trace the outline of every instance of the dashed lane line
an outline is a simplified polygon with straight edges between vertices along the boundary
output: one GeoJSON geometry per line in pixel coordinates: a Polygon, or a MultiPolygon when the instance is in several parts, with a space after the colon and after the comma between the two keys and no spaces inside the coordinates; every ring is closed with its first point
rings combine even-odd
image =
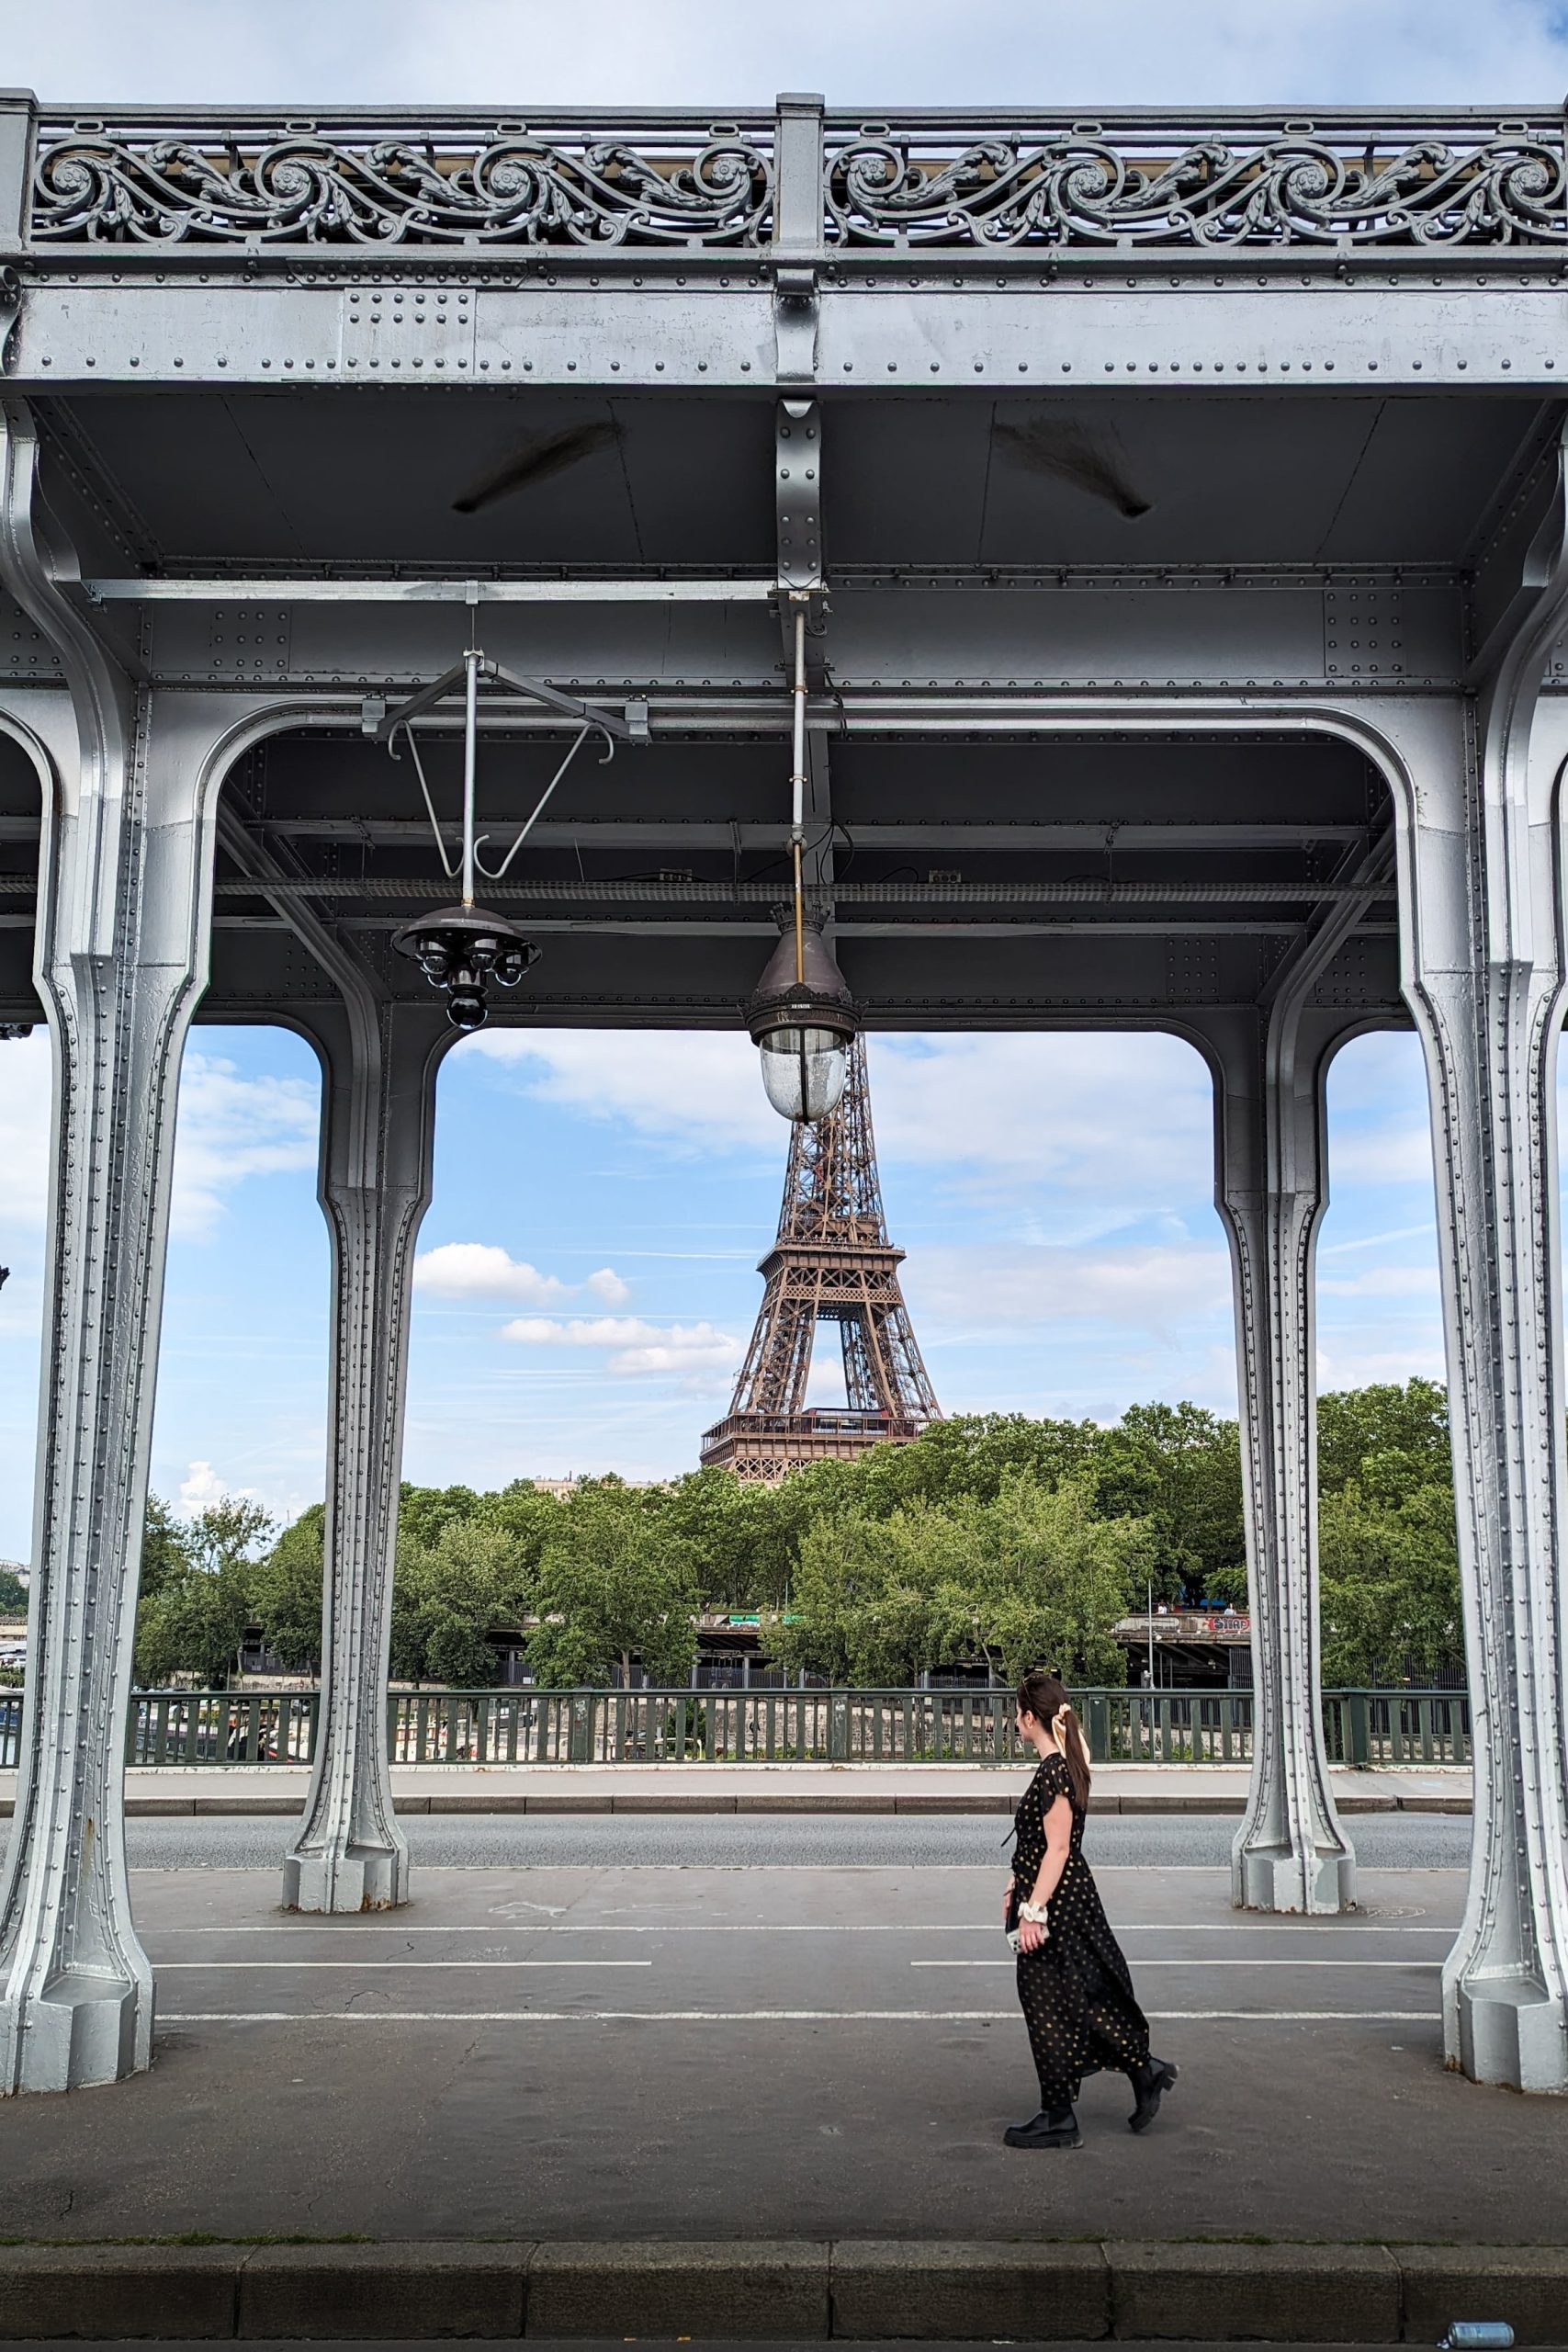
{"type": "MultiPolygon", "coordinates": [[[[985,2010],[885,2009],[626,2010],[380,2011],[335,2010],[164,2013],[161,2025],[221,2025],[328,2023],[400,2024],[496,2022],[500,2023],[673,2022],[690,2023],[988,2022],[1016,2020],[1017,2008],[985,2010]]],[[[1206,2009],[1146,2013],[1157,2022],[1228,2022],[1435,2023],[1436,2011],[1206,2009]]]]}

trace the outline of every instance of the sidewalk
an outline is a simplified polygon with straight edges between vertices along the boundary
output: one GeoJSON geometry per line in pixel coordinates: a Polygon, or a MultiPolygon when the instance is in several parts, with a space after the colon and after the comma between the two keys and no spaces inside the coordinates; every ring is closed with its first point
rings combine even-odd
{"type": "MultiPolygon", "coordinates": [[[[923,1815],[1010,1814],[1026,1781],[1025,1768],[1005,1770],[961,1764],[817,1766],[785,1764],[731,1766],[695,1763],[649,1767],[394,1767],[391,1776],[400,1814],[783,1814],[923,1815]]],[[[219,1767],[131,1770],[126,1776],[128,1815],[133,1817],[297,1815],[302,1805],[309,1777],[303,1767],[219,1767]]],[[[1248,1773],[1238,1766],[1106,1766],[1095,1770],[1091,1811],[1124,1815],[1238,1815],[1245,1804],[1248,1773]]],[[[1345,1815],[1404,1812],[1466,1815],[1472,1811],[1472,1780],[1467,1768],[1333,1771],[1336,1802],[1345,1815]]],[[[16,1775],[0,1774],[0,1819],[12,1815],[16,1775]]]]}

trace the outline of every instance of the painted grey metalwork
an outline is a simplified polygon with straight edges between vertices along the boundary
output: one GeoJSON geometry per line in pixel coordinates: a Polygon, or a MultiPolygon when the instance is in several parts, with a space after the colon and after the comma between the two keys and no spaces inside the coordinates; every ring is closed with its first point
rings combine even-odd
{"type": "Polygon", "coordinates": [[[72,2088],[147,2065],[152,2032],[152,1976],[131,1919],[124,1847],[119,1732],[129,1696],[172,1156],[174,1106],[184,1036],[205,977],[210,829],[202,820],[188,741],[154,741],[146,700],[129,691],[70,604],[68,576],[38,489],[38,442],[25,408],[0,408],[0,581],[49,635],[66,668],[70,693],[39,711],[34,744],[51,812],[39,912],[37,971],[58,1059],[57,1158],[50,1206],[41,1411],[29,1621],[28,1705],[0,1916],[0,2091],[72,2088]]]}
{"type": "MultiPolygon", "coordinates": [[[[1568,200],[1562,115],[1399,117],[1339,111],[1280,121],[1270,136],[1254,116],[1227,138],[1190,118],[1135,113],[1104,120],[909,116],[884,124],[824,115],[819,101],[784,101],[779,120],[565,115],[545,122],[344,115],[304,121],[245,111],[43,120],[32,171],[29,236],[39,245],[617,249],[1180,252],[1214,253],[1309,247],[1425,250],[1568,243],[1568,200]],[[815,113],[816,198],[809,225],[774,218],[774,156],[815,113]]],[[[810,288],[785,290],[803,304],[810,288]]]]}
{"type": "Polygon", "coordinates": [[[1269,1006],[1210,1031],[1216,1067],[1216,1202],[1229,1238],[1235,1286],[1243,1478],[1247,1532],[1254,1689],[1254,1768],[1247,1812],[1233,1849],[1233,1898],[1238,1906],[1271,1911],[1330,1913],[1355,1907],[1355,1857],[1330,1789],[1321,1707],[1316,1544],[1314,1266],[1316,1236],[1326,1204],[1324,1089],[1326,1060],[1353,1022],[1303,1009],[1313,967],[1302,958],[1292,981],[1269,1006]]]}
{"type": "MultiPolygon", "coordinates": [[[[695,1764],[827,1758],[834,1714],[870,1760],[974,1760],[980,1748],[1002,1761],[1026,1760],[1013,1733],[1010,1692],[960,1690],[795,1690],[754,1681],[748,1686],[549,1691],[507,1685],[488,1690],[400,1689],[386,1694],[387,1752],[393,1764],[454,1768],[565,1764],[695,1764]]],[[[235,1692],[175,1690],[137,1693],[127,1727],[126,1761],[145,1770],[296,1767],[314,1761],[321,1712],[317,1690],[247,1688],[235,1692]]],[[[1096,1764],[1247,1766],[1255,1757],[1256,1699],[1249,1690],[1077,1688],[1073,1695],[1096,1764]]],[[[1321,1692],[1322,1734],[1331,1763],[1355,1770],[1408,1767],[1465,1768],[1471,1760],[1469,1699],[1458,1691],[1367,1689],[1321,1692]]],[[[8,1755],[6,1702],[0,1699],[0,1770],[8,1755]]]]}
{"type": "Polygon", "coordinates": [[[454,126],[442,133],[261,121],[254,118],[152,132],[80,123],[42,126],[33,179],[29,233],[40,243],[295,246],[753,247],[761,240],[771,200],[771,166],[764,147],[737,126],[685,129],[673,151],[668,130],[630,139],[574,131],[536,134],[526,126],[454,126]]]}
{"type": "Polygon", "coordinates": [[[1141,115],[1106,125],[1079,120],[1021,130],[963,131],[946,119],[864,128],[857,137],[830,138],[826,195],[830,240],[843,246],[925,251],[948,248],[1269,252],[1294,246],[1414,249],[1563,243],[1568,233],[1562,120],[1466,125],[1419,138],[1397,123],[1367,117],[1288,123],[1278,137],[1220,140],[1190,122],[1141,115]]]}
{"type": "MultiPolygon", "coordinates": [[[[340,1034],[350,997],[366,1044],[420,1001],[389,938],[437,877],[417,797],[369,741],[385,708],[449,670],[482,603],[486,651],[513,673],[637,714],[637,772],[569,773],[501,889],[544,949],[508,1019],[732,1029],[762,959],[790,737],[782,639],[806,600],[810,855],[869,1029],[1161,1027],[1201,1041],[1230,1089],[1221,1188],[1237,1250],[1260,1693],[1258,1785],[1240,1863],[1247,1900],[1325,1901],[1346,1886],[1314,1731],[1310,1253],[1323,1173],[1314,1091],[1335,1037],[1416,1021],[1431,1071],[1477,1763],[1475,1879],[1449,1984],[1449,2056],[1486,2078],[1568,2089],[1562,2018],[1568,1912],[1552,1060],[1562,990],[1555,786],[1568,750],[1568,623],[1558,444],[1568,397],[1563,118],[1556,105],[1421,112],[848,115],[803,92],[758,115],[269,115],[224,108],[94,117],[0,94],[0,329],[16,427],[48,478],[43,538],[28,465],[7,474],[0,625],[0,1021],[51,1020],[62,1077],[58,1326],[44,1430],[46,1664],[28,1721],[37,1790],[10,1915],[22,2012],[102,1895],[107,2072],[143,2063],[145,1992],[114,1870],[118,1668],[143,1438],[104,1418],[107,1363],[145,1415],[166,1164],[166,1046],[210,961],[202,1014],[340,1034]],[[207,791],[219,804],[218,878],[183,930],[207,791]]],[[[333,1666],[323,1704],[338,1790],[380,1786],[372,1685],[397,1417],[396,1207],[345,1217],[334,1476],[333,1666]]],[[[561,757],[558,717],[502,699],[483,717],[498,823],[515,834],[561,757]]],[[[366,1049],[344,1082],[369,1137],[379,1084],[366,1049]]],[[[351,1859],[356,1799],[344,1797],[316,1850],[351,1859]]],[[[457,748],[432,725],[432,776],[457,748]]]]}
{"type": "Polygon", "coordinates": [[[326,1504],[321,1724],[304,1814],[284,1865],[283,1903],[304,1912],[391,1908],[408,1898],[408,1848],[396,1822],[388,1768],[385,1710],[414,1244],[431,1191],[436,1069],[450,1035],[439,1008],[378,1002],[367,987],[349,984],[338,1021],[317,1015],[312,1024],[323,1070],[323,1135],[321,1194],[333,1238],[333,1298],[326,1504]]]}
{"type": "Polygon", "coordinates": [[[1474,700],[1459,712],[1416,772],[1417,805],[1404,811],[1402,944],[1407,994],[1424,1047],[1430,1091],[1466,1633],[1473,1696],[1476,1826],[1464,1922],[1444,1970],[1445,2037],[1450,2058],[1475,2078],[1540,2091],[1568,2088],[1568,1727],[1564,1716],[1565,1585],[1563,1498],[1568,1488],[1556,1108],[1557,1056],[1565,990],[1562,778],[1568,764],[1568,709],[1541,702],[1541,687],[1568,612],[1568,487],[1561,436],[1543,468],[1547,502],[1523,550],[1517,592],[1496,617],[1474,700]]]}

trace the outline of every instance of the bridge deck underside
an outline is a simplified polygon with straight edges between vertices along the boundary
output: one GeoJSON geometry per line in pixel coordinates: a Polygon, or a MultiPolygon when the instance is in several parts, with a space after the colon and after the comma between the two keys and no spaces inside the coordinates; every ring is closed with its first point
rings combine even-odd
{"type": "MultiPolygon", "coordinates": [[[[1187,1010],[1255,1002],[1333,905],[1389,821],[1384,785],[1359,749],[1313,723],[1325,695],[1453,689],[1477,624],[1470,573],[1554,422],[1534,395],[1282,390],[823,394],[819,514],[828,594],[813,609],[809,877],[834,896],[839,957],[874,1027],[1178,1022],[1187,1010]],[[1057,705],[1122,692],[1122,708],[1073,722],[1057,705]],[[1254,731],[1240,695],[1277,707],[1254,731]]],[[[451,663],[473,631],[495,660],[615,707],[645,702],[650,739],[603,765],[585,745],[493,899],[546,950],[501,1021],[728,1024],[766,958],[788,812],[787,696],[779,616],[766,599],[782,527],[775,395],[464,386],[76,392],[39,401],[51,488],[99,575],[234,582],[234,594],[97,602],[92,617],[161,690],[276,696],[280,729],[246,755],[225,787],[208,1019],[259,1019],[335,993],[317,952],[324,931],[401,996],[423,986],[389,944],[398,927],[449,897],[407,755],[394,762],[361,731],[361,698],[406,691],[451,663]],[[392,599],[392,582],[570,584],[547,603],[392,599]],[[629,601],[614,583],[675,582],[669,604],[629,601]],[[322,594],[324,576],[370,573],[378,592],[322,594]],[[729,601],[683,594],[696,582],[742,583],[729,601]]],[[[485,714],[478,800],[489,861],[529,815],[570,738],[561,723],[503,699],[485,714]]],[[[38,782],[18,750],[0,743],[0,1006],[28,1018],[38,782]]],[[[1318,999],[1381,1021],[1401,1020],[1393,887],[1385,872],[1318,984],[1318,999]]],[[[456,845],[461,747],[450,712],[423,736],[424,763],[450,848],[456,845]]],[[[0,673],[46,682],[49,656],[14,609],[0,615],[0,673]]]]}

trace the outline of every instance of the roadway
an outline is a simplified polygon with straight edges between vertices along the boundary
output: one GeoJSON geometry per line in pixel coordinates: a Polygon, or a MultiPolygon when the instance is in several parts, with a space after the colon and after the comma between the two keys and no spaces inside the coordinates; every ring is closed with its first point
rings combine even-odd
{"type": "MultiPolygon", "coordinates": [[[[1005,1815],[690,1815],[650,1814],[644,1815],[406,1815],[401,1823],[416,1869],[525,1868],[539,1865],[682,1868],[698,1862],[737,1869],[987,1868],[1006,1870],[1005,1815]]],[[[127,1826],[132,1869],[223,1868],[276,1870],[290,1832],[287,1819],[189,1815],[165,1820],[136,1819],[127,1826]]],[[[1224,1815],[1097,1817],[1088,1829],[1094,1861],[1150,1869],[1227,1867],[1235,1821],[1224,1815]]],[[[1463,1869],[1468,1858],[1472,1823],[1464,1816],[1389,1814],[1359,1817],[1348,1826],[1358,1855],[1372,1867],[1463,1869]]],[[[0,1821],[0,1850],[9,1826],[0,1821]]]]}
{"type": "Polygon", "coordinates": [[[1125,2132],[1125,2085],[1100,2077],[1084,2087],[1085,2150],[1067,2158],[1006,2152],[1000,2131],[1036,2102],[997,1916],[1005,1863],[989,1819],[618,1819],[411,1820],[417,1899],[399,1915],[303,1918],[276,1909],[279,1823],[219,1820],[132,1825],[135,1908],[160,1980],[156,2063],[151,2075],[111,2089],[0,2109],[0,2235],[441,2236],[1235,2236],[1561,2243],[1568,2228],[1558,2105],[1473,2087],[1441,2069],[1438,1974],[1462,1902],[1463,1820],[1379,1818],[1361,1823],[1365,1908],[1351,1919],[1263,1919],[1229,1909],[1224,1821],[1107,1821],[1091,1826],[1092,1852],[1160,2048],[1184,2067],[1166,2118],[1142,2141],[1125,2132]]]}

